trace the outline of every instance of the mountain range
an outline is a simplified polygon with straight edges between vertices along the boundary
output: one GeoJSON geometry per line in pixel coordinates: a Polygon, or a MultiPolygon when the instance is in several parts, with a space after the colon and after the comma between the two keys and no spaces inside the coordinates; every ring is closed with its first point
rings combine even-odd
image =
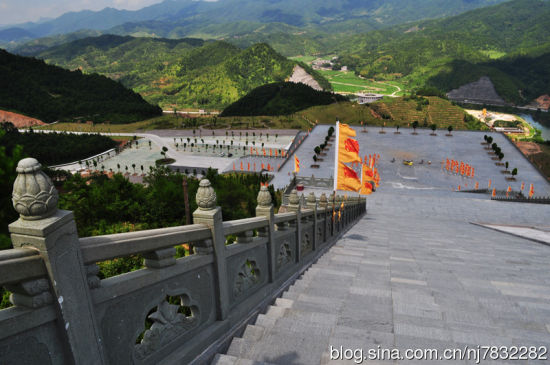
{"type": "MultiPolygon", "coordinates": [[[[269,83],[288,80],[292,75],[298,63],[283,57],[266,44],[260,43],[243,50],[229,43],[221,41],[207,41],[192,38],[174,39],[152,38],[139,38],[127,36],[104,35],[99,37],[89,37],[50,48],[35,55],[47,62],[73,70],[77,69],[87,73],[99,73],[117,81],[139,93],[148,101],[166,108],[200,107],[222,108],[238,99],[256,87],[269,83]]],[[[325,89],[331,90],[328,81],[304,64],[299,64],[325,89]]]]}
{"type": "Polygon", "coordinates": [[[317,25],[322,26],[353,20],[360,20],[361,26],[357,28],[357,22],[349,25],[349,29],[362,31],[405,22],[455,15],[468,10],[501,2],[506,0],[418,0],[413,2],[408,0],[229,0],[207,1],[185,0],[165,0],[165,1],[134,11],[106,8],[100,11],[92,11],[88,10],[66,13],[57,18],[37,23],[26,23],[0,29],[0,41],[7,43],[73,32],[85,29],[106,31],[117,34],[146,35],[164,37],[185,37],[192,36],[213,25],[237,22],[282,23],[295,26],[317,25]]]}

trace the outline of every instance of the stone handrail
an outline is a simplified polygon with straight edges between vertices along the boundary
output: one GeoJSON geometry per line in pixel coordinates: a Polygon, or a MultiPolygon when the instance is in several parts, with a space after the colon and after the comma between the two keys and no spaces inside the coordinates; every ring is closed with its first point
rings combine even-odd
{"type": "Polygon", "coordinates": [[[14,306],[0,311],[0,359],[8,363],[145,364],[206,363],[258,314],[262,311],[314,262],[354,223],[366,212],[366,200],[353,198],[346,200],[339,196],[327,198],[324,194],[318,199],[313,195],[300,199],[295,190],[290,194],[285,213],[275,214],[268,187],[261,187],[255,217],[224,222],[221,209],[216,204],[216,194],[208,180],[202,179],[196,197],[198,208],[193,214],[193,225],[83,238],[78,238],[73,213],[57,209],[57,192],[35,159],[23,159],[18,166],[18,176],[14,185],[13,203],[21,218],[9,226],[14,249],[0,251],[0,284],[12,292],[10,299],[14,306]],[[144,258],[142,269],[100,280],[97,263],[139,254],[144,258]],[[190,254],[176,259],[176,246],[189,242],[190,254]],[[236,235],[236,242],[229,244],[226,239],[227,235],[236,235]]]}
{"type": "Polygon", "coordinates": [[[111,259],[149,252],[174,246],[186,242],[192,242],[199,241],[211,238],[211,231],[205,224],[193,224],[193,225],[173,227],[141,231],[91,237],[79,238],[84,264],[90,264],[111,259]]]}
{"type": "Polygon", "coordinates": [[[16,249],[0,251],[0,285],[10,284],[14,283],[21,282],[39,277],[44,277],[47,273],[42,259],[39,255],[39,252],[35,250],[23,248],[18,248],[16,249]]]}

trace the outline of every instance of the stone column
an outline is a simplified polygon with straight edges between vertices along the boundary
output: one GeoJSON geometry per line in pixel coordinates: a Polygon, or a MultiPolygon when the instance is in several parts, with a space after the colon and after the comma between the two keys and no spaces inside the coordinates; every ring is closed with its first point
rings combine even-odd
{"type": "Polygon", "coordinates": [[[201,179],[196,196],[196,201],[199,208],[193,214],[193,223],[198,224],[205,224],[211,229],[215,263],[218,293],[217,304],[217,312],[218,320],[224,320],[227,316],[229,308],[229,297],[227,277],[225,246],[225,237],[223,229],[223,223],[221,207],[216,206],[217,200],[216,194],[208,179],[201,179]]]}
{"type": "Polygon", "coordinates": [[[277,257],[276,246],[274,236],[275,227],[274,226],[274,210],[272,202],[271,194],[266,186],[261,186],[261,188],[257,198],[256,217],[266,217],[269,222],[267,229],[260,230],[258,235],[268,238],[268,250],[269,258],[268,256],[269,268],[269,281],[273,282],[275,278],[276,263],[275,261],[277,257]]]}
{"type": "Polygon", "coordinates": [[[318,242],[317,234],[318,230],[318,226],[319,224],[317,218],[317,200],[315,194],[312,192],[308,195],[306,203],[308,209],[312,209],[313,211],[313,230],[312,245],[312,249],[314,252],[317,248],[318,242]]]}
{"type": "Polygon", "coordinates": [[[295,230],[296,244],[296,262],[299,262],[301,257],[301,203],[296,190],[294,188],[290,194],[289,199],[289,203],[286,209],[290,212],[296,212],[296,221],[289,223],[289,228],[295,230]]]}
{"type": "Polygon", "coordinates": [[[42,172],[40,163],[35,158],[27,158],[20,161],[17,168],[18,175],[15,181],[12,198],[14,207],[21,217],[9,227],[14,248],[33,248],[37,250],[44,261],[59,313],[60,332],[66,336],[69,347],[68,351],[76,364],[104,364],[105,360],[100,329],[96,321],[94,308],[87,277],[87,270],[83,263],[76,226],[72,212],[57,209],[58,193],[47,175],[42,172]]]}
{"type": "Polygon", "coordinates": [[[323,215],[324,219],[323,230],[322,229],[323,235],[323,243],[327,241],[327,233],[328,235],[327,229],[328,225],[326,221],[332,217],[332,213],[329,214],[328,207],[328,201],[325,193],[323,193],[320,197],[319,204],[319,208],[323,209],[324,211],[323,215]]]}

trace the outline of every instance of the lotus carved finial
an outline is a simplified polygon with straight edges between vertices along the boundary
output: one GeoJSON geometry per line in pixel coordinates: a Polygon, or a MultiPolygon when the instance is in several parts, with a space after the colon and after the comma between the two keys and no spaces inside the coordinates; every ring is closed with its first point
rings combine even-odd
{"type": "Polygon", "coordinates": [[[26,158],[19,161],[16,171],[18,175],[15,181],[12,196],[12,200],[15,210],[19,213],[21,218],[25,220],[37,220],[49,217],[57,211],[58,193],[51,180],[42,170],[41,164],[35,158],[26,158]]]}

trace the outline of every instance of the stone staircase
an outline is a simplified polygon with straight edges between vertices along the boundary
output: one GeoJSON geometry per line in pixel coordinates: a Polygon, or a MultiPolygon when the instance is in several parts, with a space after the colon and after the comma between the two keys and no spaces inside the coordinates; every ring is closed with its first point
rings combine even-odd
{"type": "Polygon", "coordinates": [[[329,277],[335,271],[327,268],[330,261],[331,250],[311,267],[279,298],[262,314],[257,317],[255,324],[248,325],[241,338],[235,337],[232,341],[226,354],[217,354],[212,363],[216,365],[259,365],[282,364],[319,364],[328,354],[328,342],[334,325],[336,321],[336,316],[332,311],[338,311],[338,304],[331,300],[332,292],[326,289],[339,281],[329,277]],[[326,282],[325,296],[321,296],[324,289],[316,285],[321,281],[326,282]]]}

